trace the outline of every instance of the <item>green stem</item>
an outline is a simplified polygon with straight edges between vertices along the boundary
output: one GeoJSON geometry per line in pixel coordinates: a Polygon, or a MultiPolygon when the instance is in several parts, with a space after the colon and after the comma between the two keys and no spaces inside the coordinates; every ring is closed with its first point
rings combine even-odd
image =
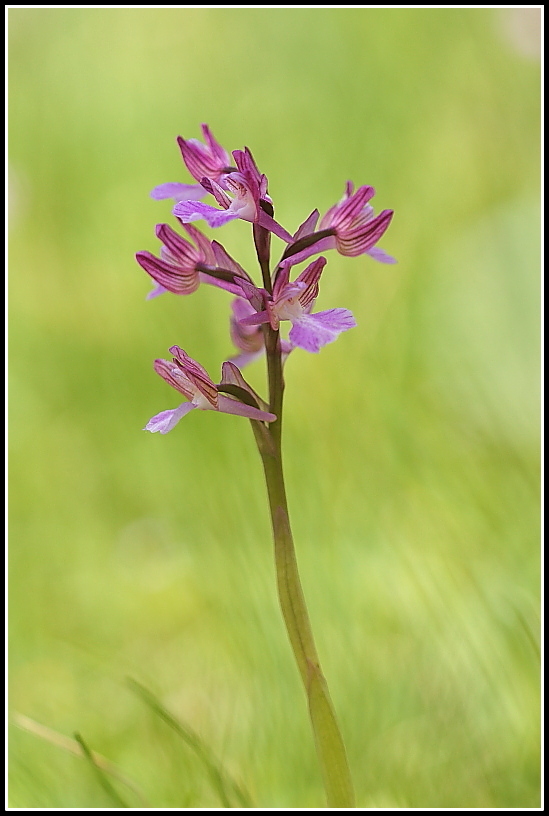
{"type": "Polygon", "coordinates": [[[322,770],[329,808],[354,808],[353,788],[345,749],[325,679],[321,669],[301,584],[289,518],[282,463],[281,440],[281,420],[283,400],[283,382],[279,335],[267,325],[265,331],[271,411],[277,415],[277,420],[269,425],[269,441],[254,427],[255,434],[264,467],[273,529],[278,590],[281,607],[290,641],[306,693],[317,752],[322,770]]]}

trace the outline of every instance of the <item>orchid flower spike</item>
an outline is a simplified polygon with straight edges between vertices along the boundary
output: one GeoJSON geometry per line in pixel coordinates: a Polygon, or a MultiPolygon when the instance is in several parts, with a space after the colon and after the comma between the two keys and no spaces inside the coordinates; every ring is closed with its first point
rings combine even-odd
{"type": "Polygon", "coordinates": [[[243,402],[238,399],[220,394],[217,387],[210,378],[205,369],[178,346],[172,346],[169,351],[174,355],[171,362],[163,359],[157,359],[154,364],[155,371],[170,385],[185,396],[189,401],[183,403],[176,408],[164,411],[152,417],[143,430],[165,434],[172,430],[182,417],[194,409],[219,411],[225,413],[238,415],[265,422],[272,422],[276,419],[275,415],[259,408],[253,391],[248,387],[256,405],[243,402]]]}

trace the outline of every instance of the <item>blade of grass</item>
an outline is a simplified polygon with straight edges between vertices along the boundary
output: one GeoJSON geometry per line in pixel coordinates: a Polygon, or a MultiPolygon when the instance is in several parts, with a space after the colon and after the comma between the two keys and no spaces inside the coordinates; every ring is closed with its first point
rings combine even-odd
{"type": "Polygon", "coordinates": [[[184,725],[171,714],[150,691],[132,678],[128,678],[128,685],[142,699],[145,704],[182,738],[185,743],[191,748],[204,765],[208,773],[213,787],[217,793],[221,804],[226,808],[234,808],[229,793],[230,789],[243,808],[249,808],[253,807],[250,797],[224,769],[221,764],[196,733],[189,726],[184,725]]]}
{"type": "Polygon", "coordinates": [[[83,754],[85,758],[91,766],[98,781],[106,793],[118,807],[125,808],[129,807],[124,800],[120,796],[110,782],[102,768],[97,764],[91,751],[79,733],[74,733],[74,740],[80,745],[83,754]]]}
{"type": "MultiPolygon", "coordinates": [[[[12,718],[15,725],[25,731],[61,749],[80,757],[87,757],[82,744],[77,740],[66,736],[17,712],[13,712],[12,718]]],[[[140,801],[142,807],[149,806],[139,787],[113,764],[99,753],[92,751],[91,756],[96,767],[126,786],[140,801]]]]}

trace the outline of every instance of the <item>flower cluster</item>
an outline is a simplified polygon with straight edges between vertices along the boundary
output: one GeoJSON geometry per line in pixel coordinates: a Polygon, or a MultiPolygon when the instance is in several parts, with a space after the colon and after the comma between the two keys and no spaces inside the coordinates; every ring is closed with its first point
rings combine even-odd
{"type": "Polygon", "coordinates": [[[203,140],[177,138],[182,158],[195,184],[172,182],[155,187],[150,195],[156,199],[174,198],[173,214],[186,232],[185,237],[165,223],[156,225],[156,234],[161,243],[159,255],[144,251],[136,253],[136,260],[156,283],[148,298],[168,292],[179,295],[192,294],[203,282],[223,289],[233,295],[230,336],[240,353],[223,364],[221,382],[216,386],[202,367],[178,346],[171,347],[172,361],[156,359],[154,366],[157,373],[188,400],[176,408],[161,412],[147,423],[146,430],[167,434],[191,409],[214,410],[243,416],[263,424],[275,422],[277,418],[244,379],[239,369],[266,351],[266,337],[275,338],[273,347],[283,361],[295,347],[314,353],[357,324],[351,312],[343,307],[313,312],[321,277],[327,262],[322,253],[334,249],[340,254],[353,257],[365,254],[382,263],[395,263],[394,259],[376,245],[389,226],[394,211],[385,209],[376,216],[370,203],[375,193],[372,186],[355,187],[348,181],[343,198],[322,216],[315,209],[292,236],[275,218],[266,176],[260,172],[249,149],[232,151],[232,156],[216,141],[207,125],[202,125],[203,140]],[[261,287],[256,285],[249,274],[234,260],[220,243],[210,239],[194,226],[193,222],[204,220],[213,229],[236,219],[252,222],[254,240],[263,278],[261,287]],[[286,244],[279,261],[271,272],[270,265],[270,233],[276,236],[286,244]],[[280,321],[290,321],[288,339],[279,338],[280,321]],[[318,255],[294,277],[292,268],[318,255]],[[213,197],[215,204],[203,202],[207,196],[213,197]]]}

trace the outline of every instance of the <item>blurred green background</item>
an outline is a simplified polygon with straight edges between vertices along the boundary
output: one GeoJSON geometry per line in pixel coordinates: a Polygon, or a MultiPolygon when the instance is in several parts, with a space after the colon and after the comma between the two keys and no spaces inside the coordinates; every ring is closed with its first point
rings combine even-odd
{"type": "MultiPolygon", "coordinates": [[[[285,456],[290,505],[304,586],[325,670],[344,733],[361,808],[519,808],[539,806],[539,385],[540,107],[539,10],[529,9],[24,8],[9,9],[10,277],[10,709],[69,737],[76,731],[138,784],[151,808],[219,807],[215,793],[196,755],[126,687],[127,676],[142,682],[202,738],[260,809],[316,807],[324,802],[303,695],[277,605],[269,523],[261,469],[248,422],[232,416],[195,412],[166,437],[141,432],[147,419],[180,401],[152,370],[152,361],[177,342],[217,377],[223,360],[234,353],[228,335],[229,297],[207,286],[188,298],[145,299],[151,282],[132,257],[138,249],[158,250],[153,225],[170,218],[171,203],[150,200],[149,189],[165,181],[190,181],[174,139],[198,137],[204,121],[228,150],[248,145],[269,181],[278,220],[292,232],[315,206],[323,212],[342,196],[345,180],[376,186],[375,209],[394,208],[396,217],[380,245],[400,260],[396,267],[331,254],[316,308],[350,307],[359,325],[316,356],[296,351],[286,366],[285,456]]],[[[13,725],[11,733],[11,806],[20,808],[108,807],[113,804],[84,761],[13,725]]],[[[214,236],[254,272],[249,225],[237,221],[214,236]]],[[[265,390],[262,362],[246,372],[257,389],[265,390]]],[[[116,785],[132,808],[140,804],[131,791],[116,785]]]]}

